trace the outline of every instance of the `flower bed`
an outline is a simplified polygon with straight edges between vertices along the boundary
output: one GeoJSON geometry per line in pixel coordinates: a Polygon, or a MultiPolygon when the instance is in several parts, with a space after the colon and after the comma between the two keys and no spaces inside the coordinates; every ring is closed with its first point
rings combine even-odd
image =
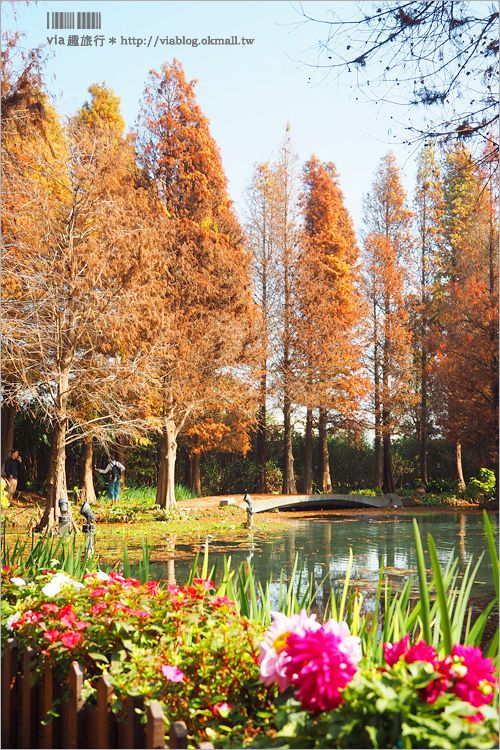
{"type": "Polygon", "coordinates": [[[491,658],[484,658],[478,647],[454,645],[449,655],[439,658],[435,648],[421,639],[411,646],[408,634],[396,644],[385,643],[383,665],[370,666],[361,656],[360,639],[351,635],[346,624],[331,620],[322,626],[304,612],[288,618],[278,614],[265,637],[261,653],[261,678],[267,684],[277,684],[282,694],[276,717],[279,730],[272,741],[256,746],[288,748],[398,748],[475,748],[498,747],[498,711],[491,704],[498,701],[498,678],[491,658]]]}
{"type": "Polygon", "coordinates": [[[384,663],[374,665],[362,653],[362,639],[351,634],[346,623],[330,620],[322,625],[304,610],[289,617],[275,612],[270,629],[239,614],[233,601],[215,593],[212,581],[195,577],[187,586],[165,586],[101,571],[85,575],[81,583],[63,573],[44,572],[29,583],[8,568],[2,568],[3,596],[2,620],[4,637],[15,635],[21,651],[36,648],[33,672],[40,678],[48,664],[62,683],[75,659],[86,669],[84,698],[93,701],[99,676],[106,672],[115,692],[112,710],[120,717],[127,695],[146,695],[148,701],[161,701],[168,726],[178,718],[186,721],[192,745],[207,738],[220,747],[433,747],[482,748],[498,746],[498,715],[492,704],[497,695],[498,682],[491,659],[484,658],[477,647],[455,645],[449,655],[439,656],[435,648],[421,640],[411,645],[409,635],[393,645],[384,643],[384,663]]]}
{"type": "Polygon", "coordinates": [[[273,713],[271,699],[273,688],[266,688],[259,680],[258,655],[264,627],[239,615],[229,599],[216,595],[211,581],[194,578],[191,585],[161,587],[155,582],[140,583],[137,579],[99,572],[86,575],[81,583],[62,573],[44,573],[28,583],[5,567],[2,571],[4,605],[2,611],[3,637],[15,635],[22,651],[32,647],[38,652],[33,667],[33,674],[40,678],[48,662],[53,669],[54,678],[62,682],[66,679],[71,662],[77,660],[85,669],[87,676],[84,687],[84,696],[87,700],[95,698],[97,680],[103,672],[107,673],[117,695],[111,709],[119,715],[126,695],[146,695],[148,702],[158,700],[164,706],[167,733],[171,722],[180,719],[186,722],[190,736],[195,742],[215,736],[214,726],[221,735],[231,734],[237,746],[260,732],[266,731],[273,713]]]}

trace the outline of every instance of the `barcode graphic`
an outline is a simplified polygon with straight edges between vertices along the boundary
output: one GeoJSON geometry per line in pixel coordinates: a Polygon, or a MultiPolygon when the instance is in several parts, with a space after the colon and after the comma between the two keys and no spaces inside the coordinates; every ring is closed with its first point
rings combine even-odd
{"type": "Polygon", "coordinates": [[[58,29],[62,30],[75,28],[75,16],[76,14],[77,29],[101,29],[101,12],[69,12],[47,12],[47,28],[58,29]]]}

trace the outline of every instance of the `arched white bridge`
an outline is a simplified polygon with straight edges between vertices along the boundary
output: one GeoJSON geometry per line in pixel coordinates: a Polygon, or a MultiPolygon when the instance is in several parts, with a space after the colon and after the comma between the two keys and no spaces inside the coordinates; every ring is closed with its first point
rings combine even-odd
{"type": "MultiPolygon", "coordinates": [[[[253,514],[277,509],[296,510],[318,510],[372,507],[377,508],[403,507],[400,497],[392,493],[383,497],[359,495],[325,494],[297,495],[276,495],[254,500],[251,496],[253,514]]],[[[234,503],[233,497],[228,500],[221,501],[220,506],[230,504],[232,499],[234,503]]],[[[238,503],[242,508],[247,506],[238,503]]]]}

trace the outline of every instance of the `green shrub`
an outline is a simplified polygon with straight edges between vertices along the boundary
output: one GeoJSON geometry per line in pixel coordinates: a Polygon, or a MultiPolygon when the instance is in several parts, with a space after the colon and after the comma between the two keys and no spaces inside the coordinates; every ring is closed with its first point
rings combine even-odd
{"type": "Polygon", "coordinates": [[[458,490],[458,481],[452,481],[440,478],[428,480],[425,485],[426,493],[436,494],[439,493],[456,493],[458,490]]]}
{"type": "Polygon", "coordinates": [[[467,487],[467,491],[473,499],[484,499],[489,500],[494,498],[496,489],[496,477],[494,472],[486,468],[481,468],[479,471],[479,477],[473,477],[471,478],[467,487]]]}
{"type": "Polygon", "coordinates": [[[274,461],[266,461],[266,480],[268,492],[274,494],[280,494],[282,490],[283,482],[283,475],[282,470],[278,467],[274,461]]]}

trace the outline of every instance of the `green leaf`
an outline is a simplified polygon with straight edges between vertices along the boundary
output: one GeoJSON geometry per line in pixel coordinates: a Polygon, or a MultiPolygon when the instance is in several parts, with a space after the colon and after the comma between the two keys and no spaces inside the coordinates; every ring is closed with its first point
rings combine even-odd
{"type": "Polygon", "coordinates": [[[109,661],[107,657],[103,654],[96,652],[89,652],[89,656],[95,661],[100,661],[104,662],[109,663],[109,661]]]}
{"type": "Polygon", "coordinates": [[[449,609],[440,566],[434,541],[431,534],[428,535],[429,550],[433,568],[436,591],[441,617],[441,630],[443,637],[443,644],[446,656],[451,654],[453,644],[449,609]]]}
{"type": "Polygon", "coordinates": [[[499,563],[497,549],[490,521],[486,510],[483,510],[483,515],[486,531],[491,560],[497,603],[499,600],[499,563]]]}
{"type": "Polygon", "coordinates": [[[417,566],[418,570],[421,614],[423,634],[424,639],[428,644],[432,643],[432,636],[430,626],[430,607],[426,576],[425,563],[420,533],[416,519],[414,517],[413,522],[417,556],[417,566]]]}

